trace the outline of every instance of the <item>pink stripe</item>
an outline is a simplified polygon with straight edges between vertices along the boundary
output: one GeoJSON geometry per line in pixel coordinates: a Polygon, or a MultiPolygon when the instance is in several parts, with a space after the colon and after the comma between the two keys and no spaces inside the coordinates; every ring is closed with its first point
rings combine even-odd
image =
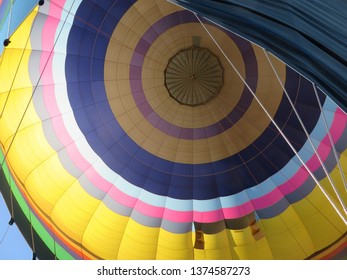
{"type": "MultiPolygon", "coordinates": [[[[85,174],[94,185],[108,193],[113,200],[127,207],[134,208],[141,213],[148,216],[158,218],[163,218],[173,222],[190,222],[193,220],[199,222],[215,222],[224,219],[232,219],[241,217],[250,213],[256,209],[264,209],[274,204],[280,200],[286,195],[298,189],[308,178],[310,176],[304,167],[301,167],[295,175],[286,182],[271,192],[261,197],[248,202],[239,206],[229,208],[225,208],[207,212],[187,211],[177,211],[168,209],[161,207],[156,207],[125,194],[115,187],[110,188],[110,183],[103,179],[97,172],[82,156],[78,151],[76,145],[72,145],[68,152],[71,159],[79,159],[77,160],[73,160],[76,165],[82,168],[83,164],[85,168],[89,167],[85,174]],[[100,188],[100,186],[104,186],[107,185],[108,187],[100,188]]],[[[324,152],[322,159],[325,160],[330,149],[327,149],[326,142],[327,135],[318,149],[319,153],[324,152]]],[[[334,121],[332,125],[332,130],[333,130],[341,126],[342,118],[337,118],[341,121],[334,121]]],[[[308,161],[318,161],[315,156],[308,161]]],[[[341,136],[342,132],[337,132],[334,136],[341,136]]],[[[343,120],[346,126],[346,117],[343,120]]],[[[318,168],[319,166],[312,164],[311,165],[318,168]]]]}
{"type": "MultiPolygon", "coordinates": [[[[52,60],[50,59],[45,70],[42,80],[44,85],[44,96],[45,104],[52,118],[53,128],[62,143],[66,146],[66,150],[71,160],[80,170],[84,171],[91,183],[101,190],[107,193],[114,201],[127,207],[133,208],[145,215],[157,218],[163,218],[175,222],[189,222],[193,221],[209,223],[218,221],[224,219],[232,219],[244,216],[256,209],[262,209],[270,206],[277,202],[285,196],[299,188],[307,179],[309,175],[305,168],[301,167],[295,175],[289,180],[271,192],[261,197],[235,207],[218,209],[219,210],[205,212],[191,211],[178,211],[172,210],[162,207],[155,207],[145,202],[125,194],[104,179],[98,173],[83,156],[76,145],[66,129],[55,98],[53,86],[48,86],[54,84],[52,73],[52,60]]],[[[42,38],[44,50],[50,51],[54,43],[54,34],[59,22],[55,19],[49,17],[44,27],[42,38]]],[[[346,125],[346,116],[339,108],[335,113],[334,120],[331,129],[331,133],[335,144],[341,136],[346,125]]],[[[324,161],[331,151],[329,140],[326,135],[319,147],[318,151],[324,161]]],[[[314,156],[306,163],[313,172],[320,167],[318,159],[314,156]]],[[[60,18],[62,10],[55,5],[51,5],[50,14],[57,18],[60,18]]],[[[49,52],[43,52],[41,59],[41,73],[49,56],[49,52]]]]}
{"type": "Polygon", "coordinates": [[[49,11],[49,15],[53,17],[58,18],[60,19],[61,17],[62,12],[65,5],[66,0],[50,0],[51,3],[49,11]]]}
{"type": "Polygon", "coordinates": [[[108,195],[113,198],[112,199],[118,203],[127,207],[134,208],[138,200],[139,199],[129,196],[121,191],[116,187],[114,186],[109,190],[108,195]]]}
{"type": "Polygon", "coordinates": [[[155,218],[160,218],[174,222],[181,223],[187,223],[194,221],[202,223],[210,223],[218,221],[225,219],[233,219],[237,218],[242,217],[254,211],[254,207],[250,201],[240,206],[228,208],[224,208],[212,211],[203,212],[195,211],[179,211],[173,210],[166,208],[160,207],[156,207],[139,200],[138,199],[134,208],[141,213],[147,216],[155,218]]]}
{"type": "Polygon", "coordinates": [[[243,217],[248,214],[254,211],[255,209],[253,202],[254,201],[247,201],[247,202],[243,204],[236,207],[227,208],[223,208],[224,217],[227,219],[233,219],[243,217]]]}
{"type": "Polygon", "coordinates": [[[282,199],[284,195],[282,193],[280,187],[276,188],[271,192],[263,196],[252,200],[252,203],[255,209],[262,209],[267,207],[276,203],[282,199]]]}
{"type": "Polygon", "coordinates": [[[305,167],[301,166],[295,175],[286,182],[281,185],[278,187],[283,195],[286,195],[291,193],[298,189],[308,178],[310,176],[308,172],[305,167]]]}
{"type": "MultiPolygon", "coordinates": [[[[61,115],[58,116],[51,119],[53,129],[55,132],[59,132],[59,134],[57,133],[55,134],[59,135],[59,139],[61,143],[65,146],[67,146],[74,142],[67,130],[65,126],[61,115]]],[[[52,98],[45,102],[46,106],[47,109],[50,110],[52,106],[50,105],[55,102],[55,98],[52,98]]]]}
{"type": "Polygon", "coordinates": [[[334,129],[330,129],[330,132],[334,143],[337,143],[340,138],[342,134],[345,129],[346,124],[347,116],[340,108],[338,108],[335,113],[334,117],[334,121],[333,126],[334,124],[334,129]]]}
{"type": "MultiPolygon", "coordinates": [[[[53,50],[55,42],[55,36],[59,22],[59,18],[61,17],[62,9],[55,5],[50,5],[48,16],[43,27],[41,41],[42,39],[42,48],[40,66],[40,72],[42,75],[41,79],[43,86],[43,95],[45,104],[51,117],[55,116],[60,115],[59,109],[55,101],[50,101],[55,99],[54,82],[52,71],[52,63],[53,53],[51,53],[53,50]]],[[[61,1],[61,5],[65,5],[65,1],[61,1]]]]}
{"type": "Polygon", "coordinates": [[[69,156],[71,161],[73,162],[76,167],[78,163],[78,167],[84,172],[85,172],[89,169],[91,165],[86,161],[85,160],[79,151],[76,145],[76,143],[72,143],[71,145],[65,147],[65,149],[69,156]]]}

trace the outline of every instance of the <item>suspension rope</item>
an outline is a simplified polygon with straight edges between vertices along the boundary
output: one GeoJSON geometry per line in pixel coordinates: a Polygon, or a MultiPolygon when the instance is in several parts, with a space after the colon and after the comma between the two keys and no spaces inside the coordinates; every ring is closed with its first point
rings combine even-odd
{"type": "Polygon", "coordinates": [[[344,223],[347,225],[347,220],[337,207],[332,200],[329,195],[321,185],[317,178],[315,176],[310,170],[305,163],[289,140],[279,126],[275,121],[267,110],[256,95],[248,84],[239,72],[235,66],[215,39],[204,24],[196,13],[194,14],[202,26],[216,45],[223,55],[232,67],[244,84],[251,93],[259,105],[270,120],[295,154],[301,163],[308,173],[312,178],[319,188],[324,195],[335,210],[344,223]]]}
{"type": "Polygon", "coordinates": [[[13,198],[13,194],[10,186],[10,205],[11,217],[14,221],[15,216],[14,218],[14,211],[13,198]]]}
{"type": "Polygon", "coordinates": [[[10,221],[8,223],[6,230],[5,230],[3,235],[0,240],[0,247],[2,243],[5,239],[8,233],[10,228],[14,223],[15,221],[13,217],[11,215],[10,221]]]}
{"type": "Polygon", "coordinates": [[[347,184],[346,177],[343,171],[343,169],[340,162],[336,148],[336,147],[329,129],[325,115],[321,102],[318,95],[317,89],[314,83],[312,83],[313,88],[316,96],[319,107],[321,111],[324,122],[327,132],[328,137],[332,147],[335,159],[337,163],[340,174],[345,188],[346,191],[347,189],[347,184]]]}
{"type": "Polygon", "coordinates": [[[5,239],[9,231],[11,225],[9,224],[8,224],[6,229],[1,239],[0,240],[0,246],[2,243],[5,239]]]}
{"type": "Polygon", "coordinates": [[[264,48],[263,51],[271,67],[287,98],[305,134],[309,142],[309,143],[313,150],[316,156],[328,179],[345,213],[346,214],[347,214],[347,210],[346,206],[341,197],[336,187],[336,186],[331,177],[330,174],[326,168],[325,164],[322,159],[317,150],[312,140],[310,135],[307,130],[304,123],[288,93],[288,92],[283,83],[269,56],[267,51],[264,48]]]}
{"type": "Polygon", "coordinates": [[[31,216],[31,211],[29,211],[29,220],[30,226],[31,240],[32,246],[33,256],[33,260],[36,259],[36,251],[35,244],[34,235],[31,216]]]}
{"type": "Polygon", "coordinates": [[[12,17],[13,4],[13,0],[10,0],[10,8],[9,19],[8,30],[7,35],[7,39],[11,38],[10,37],[11,30],[10,29],[12,17]]]}

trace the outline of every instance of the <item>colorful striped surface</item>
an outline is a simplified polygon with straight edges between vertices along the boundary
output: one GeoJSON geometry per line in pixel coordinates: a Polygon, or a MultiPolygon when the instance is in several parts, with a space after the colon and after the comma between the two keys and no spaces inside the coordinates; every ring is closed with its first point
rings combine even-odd
{"type": "Polygon", "coordinates": [[[330,135],[345,173],[347,169],[347,115],[322,93],[318,92],[324,115],[320,109],[311,83],[275,58],[271,58],[280,82],[261,48],[207,21],[203,23],[238,70],[249,87],[243,83],[195,15],[163,0],[111,1],[52,0],[32,13],[13,36],[11,45],[3,53],[0,71],[0,107],[2,111],[0,122],[0,140],[6,160],[6,180],[25,209],[30,209],[36,231],[48,236],[46,244],[57,258],[112,259],[305,259],[334,243],[346,233],[346,226],[333,205],[347,218],[328,179],[333,181],[342,201],[347,202],[347,195],[334,154],[330,135]],[[193,107],[180,104],[170,96],[165,85],[164,73],[169,61],[177,52],[195,45],[208,49],[218,58],[223,69],[223,87],[218,95],[205,104],[193,107]],[[251,93],[256,95],[296,150],[297,157],[251,93]],[[317,151],[317,156],[284,92],[281,82],[293,102],[317,151]],[[303,160],[310,171],[329,195],[329,201],[299,159],[303,160]],[[320,160],[324,163],[328,176],[322,168],[320,160]],[[198,233],[202,233],[203,241],[197,239],[198,233]]]}

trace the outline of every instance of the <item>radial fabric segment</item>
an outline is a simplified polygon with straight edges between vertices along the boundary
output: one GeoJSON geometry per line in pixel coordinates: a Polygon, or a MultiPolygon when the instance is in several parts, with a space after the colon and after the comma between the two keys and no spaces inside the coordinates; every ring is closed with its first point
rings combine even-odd
{"type": "Polygon", "coordinates": [[[1,127],[0,141],[4,157],[3,164],[9,170],[4,179],[11,188],[16,190],[37,220],[36,227],[53,238],[48,246],[57,258],[99,259],[305,259],[324,249],[345,236],[346,226],[343,221],[346,216],[340,202],[347,202],[346,190],[341,177],[347,171],[347,116],[319,90],[317,100],[313,84],[274,57],[269,58],[260,47],[164,0],[114,1],[50,0],[30,15],[13,36],[11,44],[2,55],[0,75],[4,83],[0,83],[1,127]],[[172,98],[165,84],[165,71],[173,56],[190,48],[206,49],[218,59],[223,77],[219,93],[204,102],[189,106],[172,98]],[[341,163],[342,171],[336,160],[335,150],[341,163]],[[286,140],[295,148],[296,154],[286,140]]]}

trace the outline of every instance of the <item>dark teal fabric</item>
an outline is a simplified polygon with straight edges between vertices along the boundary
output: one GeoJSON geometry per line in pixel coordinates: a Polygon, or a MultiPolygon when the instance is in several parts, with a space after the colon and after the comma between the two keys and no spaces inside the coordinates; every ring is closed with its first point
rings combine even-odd
{"type": "Polygon", "coordinates": [[[178,4],[222,25],[232,31],[258,44],[281,59],[286,63],[315,83],[347,113],[347,1],[343,0],[226,0],[175,0],[178,4]]]}

